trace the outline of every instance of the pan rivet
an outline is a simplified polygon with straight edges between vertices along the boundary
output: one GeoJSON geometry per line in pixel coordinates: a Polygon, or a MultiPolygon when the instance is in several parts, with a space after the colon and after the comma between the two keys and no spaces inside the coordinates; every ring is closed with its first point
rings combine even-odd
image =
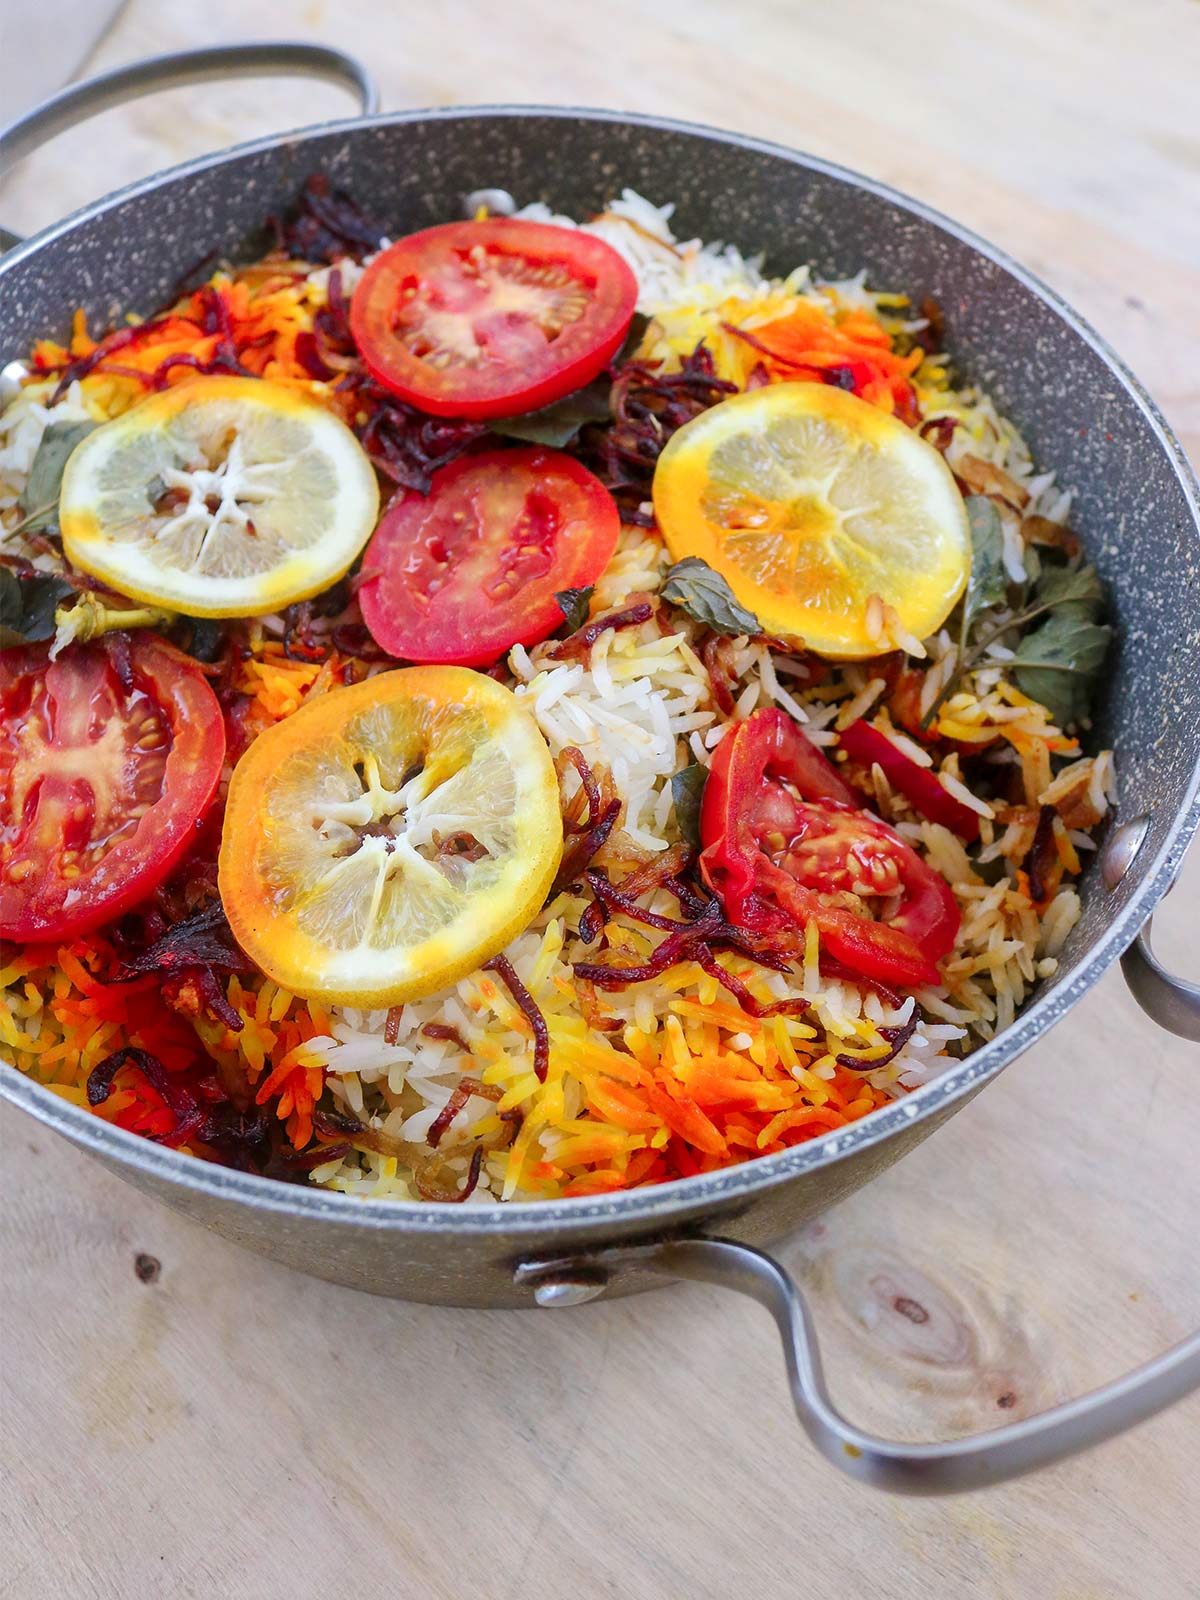
{"type": "Polygon", "coordinates": [[[514,1281],[518,1286],[531,1288],[536,1305],[549,1308],[568,1307],[585,1303],[600,1295],[608,1284],[608,1273],[603,1269],[589,1264],[564,1262],[556,1266],[546,1262],[531,1261],[518,1265],[514,1273],[514,1281]]]}
{"type": "Polygon", "coordinates": [[[605,1286],[603,1281],[572,1279],[558,1279],[538,1284],[534,1290],[534,1299],[539,1306],[556,1308],[580,1305],[593,1299],[602,1293],[605,1286]]]}
{"type": "Polygon", "coordinates": [[[1102,879],[1106,888],[1112,890],[1119,884],[1129,869],[1143,844],[1149,831],[1151,818],[1143,814],[1119,825],[1112,830],[1102,849],[1100,859],[1102,879]]]}

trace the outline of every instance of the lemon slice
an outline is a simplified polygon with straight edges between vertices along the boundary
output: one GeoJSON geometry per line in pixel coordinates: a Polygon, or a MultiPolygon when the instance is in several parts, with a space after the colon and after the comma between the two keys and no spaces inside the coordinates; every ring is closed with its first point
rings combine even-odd
{"type": "Polygon", "coordinates": [[[873,595],[894,608],[900,627],[921,639],[939,628],[966,587],[972,548],[967,512],[953,477],[938,451],[896,418],[836,387],[804,382],[769,386],[731,398],[698,415],[671,438],[659,459],[652,488],[656,519],[673,558],[700,557],[725,577],[738,601],[756,614],[764,631],[833,658],[858,659],[881,653],[877,634],[868,630],[868,608],[873,595]]]}
{"type": "Polygon", "coordinates": [[[301,996],[360,1006],[388,1006],[434,993],[494,956],[535,917],[555,876],[563,844],[558,784],[549,750],[534,721],[508,689],[471,669],[447,666],[402,668],[326,694],[260,735],[233,771],[219,857],[219,888],[233,932],[245,952],[278,984],[301,996]]]}
{"type": "Polygon", "coordinates": [[[266,614],[320,592],[343,575],[368,539],[378,518],[379,496],[374,469],[349,428],[334,414],[290,389],[260,379],[217,376],[197,379],[153,395],[86,437],[69,458],[63,481],[59,514],[65,553],[75,565],[133,599],[198,616],[219,617],[266,614]]]}

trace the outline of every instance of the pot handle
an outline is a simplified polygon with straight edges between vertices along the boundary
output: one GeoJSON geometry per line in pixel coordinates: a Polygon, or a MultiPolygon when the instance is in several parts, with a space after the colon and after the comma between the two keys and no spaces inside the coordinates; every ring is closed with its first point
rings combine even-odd
{"type": "MultiPolygon", "coordinates": [[[[232,77],[259,76],[304,76],[332,81],[358,96],[364,116],[379,110],[379,90],[364,66],[350,55],[327,45],[292,42],[259,42],[197,49],[161,55],[130,63],[66,88],[0,129],[0,177],[45,141],[86,119],[127,100],[182,85],[232,77]]],[[[0,229],[0,251],[20,242],[20,237],[0,229]]]]}
{"type": "Polygon", "coordinates": [[[515,1270],[515,1282],[532,1290],[535,1303],[545,1306],[573,1305],[595,1297],[623,1274],[637,1272],[710,1283],[748,1295],[769,1310],[780,1332],[795,1410],[806,1435],[828,1461],[858,1481],[893,1492],[927,1496],[989,1487],[1090,1447],[1144,1420],[1200,1386],[1200,1333],[1189,1337],[1152,1361],[1086,1395],[1004,1427],[958,1439],[925,1444],[891,1441],[861,1430],[842,1416],[826,1388],[814,1324],[798,1285],[779,1262],[766,1253],[734,1241],[702,1237],[662,1241],[641,1246],[617,1247],[575,1257],[523,1261],[515,1270]]]}
{"type": "MultiPolygon", "coordinates": [[[[712,1283],[754,1298],[772,1314],[781,1336],[794,1406],[803,1430],[827,1460],[854,1479],[894,1492],[930,1495],[990,1487],[1088,1448],[1146,1419],[1200,1387],[1200,1333],[1192,1335],[1153,1360],[1086,1395],[1009,1425],[956,1440],[924,1444],[890,1441],[862,1431],[840,1414],[826,1387],[814,1323],[797,1284],[779,1262],[766,1253],[734,1241],[701,1237],[670,1239],[639,1246],[614,1247],[572,1257],[531,1259],[518,1263],[513,1281],[530,1289],[538,1306],[570,1306],[592,1299],[624,1275],[652,1275],[712,1283]]],[[[1130,992],[1152,1019],[1183,1038],[1200,1042],[1200,987],[1170,975],[1152,954],[1149,918],[1121,960],[1130,992]]],[[[1147,838],[1150,818],[1142,815],[1114,828],[1102,851],[1101,870],[1106,888],[1117,886],[1147,838]]]]}
{"type": "Polygon", "coordinates": [[[1172,975],[1155,957],[1150,942],[1152,919],[1148,919],[1121,958],[1122,971],[1131,994],[1151,1019],[1170,1032],[1187,1040],[1200,1042],[1200,986],[1172,975]]]}
{"type": "MultiPolygon", "coordinates": [[[[1121,959],[1122,972],[1132,996],[1151,1019],[1175,1035],[1194,1042],[1200,1042],[1200,986],[1174,976],[1155,958],[1150,941],[1152,918],[1148,918],[1121,959]]],[[[1101,871],[1105,887],[1111,890],[1120,882],[1146,838],[1150,820],[1148,816],[1139,816],[1114,828],[1101,852],[1101,871]]]]}

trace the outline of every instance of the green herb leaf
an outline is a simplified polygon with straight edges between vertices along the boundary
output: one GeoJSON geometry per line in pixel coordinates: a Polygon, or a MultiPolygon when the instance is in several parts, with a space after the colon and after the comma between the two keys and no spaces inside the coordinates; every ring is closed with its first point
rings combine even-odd
{"type": "Polygon", "coordinates": [[[587,386],[542,409],[519,416],[494,419],[489,425],[492,431],[500,436],[560,449],[569,443],[586,423],[606,422],[611,415],[610,404],[611,381],[603,375],[587,386]]]}
{"type": "Polygon", "coordinates": [[[678,828],[683,841],[693,848],[699,849],[701,845],[699,821],[702,801],[709,770],[701,765],[694,763],[675,773],[671,780],[672,796],[678,828]]]}
{"type": "Polygon", "coordinates": [[[626,362],[634,358],[653,319],[645,313],[634,312],[623,344],[611,363],[612,368],[618,368],[626,362]]]}
{"type": "Polygon", "coordinates": [[[62,599],[74,592],[70,584],[51,574],[16,575],[8,568],[0,566],[0,650],[50,639],[56,632],[55,611],[62,599]]]}
{"type": "Polygon", "coordinates": [[[585,586],[556,592],[555,598],[564,617],[568,634],[575,632],[587,622],[589,614],[589,605],[595,586],[585,586]]]}
{"type": "Polygon", "coordinates": [[[1112,628],[1096,621],[1104,605],[1104,589],[1095,568],[1089,565],[1074,569],[1042,562],[1028,611],[1033,614],[1049,611],[1047,618],[1021,639],[1015,651],[1014,680],[1021,691],[1045,705],[1058,725],[1066,728],[1087,716],[1097,677],[1112,637],[1112,628]]]}
{"type": "Polygon", "coordinates": [[[1110,626],[1098,624],[1091,614],[1093,603],[1076,601],[1058,606],[1042,625],[1023,637],[1016,650],[1014,677],[1019,690],[1044,705],[1059,726],[1065,728],[1087,716],[1098,672],[1103,663],[1113,633],[1110,626]]]}
{"type": "Polygon", "coordinates": [[[1104,602],[1104,590],[1095,568],[1089,565],[1074,569],[1042,563],[1038,584],[1033,603],[1040,607],[1049,608],[1077,602],[1084,603],[1098,611],[1104,602]]]}
{"type": "Polygon", "coordinates": [[[740,605],[725,579],[700,558],[687,557],[670,567],[662,587],[662,596],[717,633],[729,636],[754,635],[763,631],[755,615],[740,605]]]}
{"type": "Polygon", "coordinates": [[[922,719],[921,725],[924,729],[931,725],[941,706],[956,690],[969,661],[968,643],[971,631],[982,612],[991,607],[1004,603],[1008,597],[1008,579],[1003,559],[1003,525],[996,504],[986,496],[970,495],[964,501],[969,518],[972,546],[972,558],[967,587],[961,603],[957,666],[922,719]]]}
{"type": "Polygon", "coordinates": [[[1003,534],[1000,514],[993,501],[983,496],[968,496],[965,501],[970,523],[972,544],[972,563],[963,605],[962,641],[965,641],[978,614],[986,608],[1004,603],[1007,598],[1008,580],[1003,561],[1003,534]]]}
{"type": "Polygon", "coordinates": [[[220,657],[224,648],[226,636],[223,622],[219,619],[182,616],[179,620],[191,630],[186,652],[197,660],[206,663],[215,663],[220,657]]]}
{"type": "Polygon", "coordinates": [[[1036,586],[1040,579],[1043,568],[1041,557],[1036,546],[1031,543],[1026,548],[1024,554],[1024,564],[1027,586],[1036,586]]]}
{"type": "Polygon", "coordinates": [[[17,506],[25,515],[23,531],[31,532],[50,526],[55,520],[63,475],[68,459],[81,440],[98,425],[92,421],[51,423],[44,432],[17,506]]]}
{"type": "Polygon", "coordinates": [[[1030,546],[1025,553],[1025,600],[1012,615],[977,630],[973,642],[968,638],[983,609],[1007,600],[1009,584],[1003,561],[1003,529],[997,511],[988,498],[971,496],[966,501],[972,529],[973,561],[963,605],[958,667],[922,720],[922,727],[930,726],[938,710],[964,677],[980,667],[991,644],[1010,639],[1037,623],[1016,642],[1012,676],[1020,690],[1046,707],[1060,727],[1066,728],[1086,717],[1097,676],[1112,636],[1112,629],[1097,622],[1105,603],[1104,588],[1094,566],[1073,568],[1045,560],[1030,546]]]}

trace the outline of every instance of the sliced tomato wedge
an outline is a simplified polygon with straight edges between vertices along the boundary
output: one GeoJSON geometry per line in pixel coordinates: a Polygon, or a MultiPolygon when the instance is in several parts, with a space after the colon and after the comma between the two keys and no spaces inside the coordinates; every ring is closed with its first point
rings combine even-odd
{"type": "Polygon", "coordinates": [[[702,871],[708,884],[722,897],[729,920],[754,931],[771,931],[815,921],[828,955],[868,980],[915,988],[940,982],[936,963],[952,949],[959,928],[959,912],[950,886],[890,827],[861,810],[861,798],[791,719],[777,709],[762,709],[727,732],[715,750],[701,808],[702,871]],[[863,898],[894,898],[897,906],[885,923],[855,909],[863,898]]]}
{"type": "Polygon", "coordinates": [[[617,351],[629,327],[637,301],[637,280],[621,256],[602,240],[581,231],[515,219],[495,218],[435,226],[402,239],[375,258],[362,276],[351,299],[351,329],[365,364],[380,383],[409,403],[433,415],[484,418],[517,414],[543,407],[591,381],[617,351]]]}
{"type": "Polygon", "coordinates": [[[0,935],[26,942],[71,937],[123,913],[151,892],[183,855],[215,793],[225,754],[225,729],[219,703],[202,674],[165,641],[141,633],[130,642],[127,662],[116,646],[70,646],[53,662],[45,645],[0,652],[0,935]]]}
{"type": "Polygon", "coordinates": [[[619,513],[610,494],[593,475],[571,458],[540,446],[488,452],[459,459],[435,472],[428,497],[409,492],[391,507],[367,548],[359,597],[364,620],[379,646],[397,658],[417,663],[477,666],[493,663],[515,643],[530,644],[546,638],[564,620],[555,593],[592,584],[612,559],[620,531],[619,513]]]}
{"type": "Polygon", "coordinates": [[[813,799],[836,800],[853,807],[862,801],[823,754],[801,732],[795,721],[776,709],[763,709],[728,730],[714,751],[701,809],[702,868],[711,888],[722,895],[731,919],[740,923],[753,912],[761,856],[760,841],[776,836],[786,843],[798,792],[813,799]]]}

